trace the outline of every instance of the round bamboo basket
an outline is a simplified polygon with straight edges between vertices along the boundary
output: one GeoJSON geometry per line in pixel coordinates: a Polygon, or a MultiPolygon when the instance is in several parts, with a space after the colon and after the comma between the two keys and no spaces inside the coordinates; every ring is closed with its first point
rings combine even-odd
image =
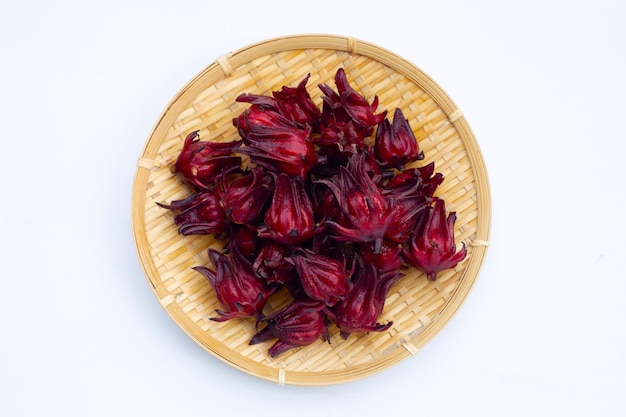
{"type": "Polygon", "coordinates": [[[331,385],[356,380],[382,371],[415,354],[445,326],[464,302],[479,273],[487,250],[490,224],[490,192],[484,162],[472,131],[462,112],[436,82],[410,62],[383,48],[349,37],[322,35],[302,35],[267,40],[219,57],[182,88],[167,106],[155,125],[138,160],[132,198],[132,221],[137,253],[148,282],[159,302],[181,329],[214,356],[240,370],[263,379],[292,385],[331,385]],[[307,86],[312,98],[321,105],[321,93],[316,86],[323,82],[334,87],[334,75],[339,67],[344,68],[352,86],[370,100],[378,94],[381,109],[401,108],[414,131],[427,162],[435,161],[436,170],[446,177],[436,194],[445,199],[448,210],[457,212],[456,240],[467,243],[468,255],[456,268],[439,274],[435,282],[428,281],[424,274],[412,269],[390,290],[380,322],[395,321],[388,332],[352,335],[345,342],[331,324],[331,344],[321,340],[309,346],[294,349],[273,359],[266,352],[272,341],[251,346],[247,343],[256,331],[253,320],[231,320],[221,323],[210,321],[219,306],[208,281],[191,267],[208,264],[207,247],[221,248],[224,243],[207,236],[180,236],[170,213],[155,204],[185,197],[189,192],[170,171],[188,132],[199,130],[201,140],[229,141],[238,138],[232,121],[248,104],[234,102],[240,93],[269,94],[285,85],[294,86],[310,72],[311,76],[307,86]]]}

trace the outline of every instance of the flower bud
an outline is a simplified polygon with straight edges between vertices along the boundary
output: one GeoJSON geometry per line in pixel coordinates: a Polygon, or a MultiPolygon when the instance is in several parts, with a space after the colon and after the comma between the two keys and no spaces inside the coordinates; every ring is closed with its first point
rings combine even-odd
{"type": "Polygon", "coordinates": [[[236,101],[251,103],[250,107],[245,110],[237,117],[233,119],[233,124],[237,129],[240,136],[246,144],[247,142],[247,136],[251,129],[258,126],[270,128],[280,127],[291,127],[296,126],[294,122],[281,113],[278,108],[278,103],[273,97],[250,94],[243,94],[237,97],[236,101]]]}
{"type": "Polygon", "coordinates": [[[243,175],[237,178],[228,184],[224,177],[220,183],[221,203],[229,219],[236,224],[242,224],[252,226],[264,215],[266,203],[271,196],[271,178],[265,174],[261,168],[254,168],[243,175]]]}
{"type": "Polygon", "coordinates": [[[406,164],[413,161],[423,159],[425,155],[419,149],[418,143],[410,126],[401,109],[396,108],[392,125],[387,118],[380,123],[379,122],[376,134],[374,149],[375,155],[379,163],[386,168],[394,168],[403,169],[406,164]]]}
{"type": "Polygon", "coordinates": [[[320,302],[303,299],[297,299],[282,309],[266,316],[259,320],[259,324],[266,323],[267,325],[253,336],[250,342],[251,345],[267,341],[274,338],[279,338],[270,348],[268,354],[273,358],[295,347],[309,345],[321,338],[329,340],[326,317],[323,311],[325,304],[320,302]]]}
{"type": "Polygon", "coordinates": [[[276,173],[284,173],[292,177],[299,176],[303,179],[317,162],[317,157],[314,144],[310,136],[310,131],[296,127],[279,125],[271,127],[251,125],[247,136],[246,145],[238,151],[249,156],[251,162],[276,173]]]}
{"type": "Polygon", "coordinates": [[[214,180],[222,175],[233,172],[241,168],[241,157],[231,155],[233,150],[241,144],[241,141],[225,142],[207,142],[199,141],[198,131],[194,131],[187,136],[184,142],[183,148],[174,166],[174,171],[186,182],[199,189],[206,189],[213,185],[214,180]]]}
{"type": "Polygon", "coordinates": [[[381,122],[385,117],[387,112],[386,110],[378,114],[374,114],[378,106],[378,98],[376,95],[371,104],[349,84],[344,68],[340,68],[335,75],[335,82],[343,107],[350,117],[360,126],[371,128],[381,122]]]}
{"type": "Polygon", "coordinates": [[[266,280],[269,284],[285,284],[297,276],[293,263],[287,262],[286,258],[289,254],[290,248],[269,240],[264,243],[256,257],[252,266],[255,273],[266,280]]]}
{"type": "Polygon", "coordinates": [[[301,243],[313,236],[316,227],[312,203],[306,192],[303,181],[299,178],[292,178],[285,174],[280,174],[275,177],[274,195],[265,215],[265,225],[259,231],[258,237],[269,238],[282,245],[292,245],[301,243]]]}
{"type": "Polygon", "coordinates": [[[393,195],[387,195],[390,209],[390,215],[391,221],[385,233],[385,237],[390,240],[399,243],[405,242],[412,234],[417,224],[420,215],[424,213],[428,208],[428,200],[423,196],[401,196],[397,197],[393,195]]]}
{"type": "Polygon", "coordinates": [[[253,317],[258,319],[261,315],[264,306],[271,295],[275,292],[275,288],[265,286],[252,270],[250,263],[237,251],[233,252],[230,258],[214,249],[208,249],[208,255],[216,270],[201,266],[192,268],[202,274],[209,281],[222,308],[215,311],[220,315],[210,320],[221,322],[237,317],[253,317]]]}
{"type": "Polygon", "coordinates": [[[344,340],[352,333],[379,332],[388,330],[394,322],[380,324],[376,322],[382,313],[388,291],[402,274],[395,272],[380,274],[372,264],[365,264],[355,275],[352,287],[344,299],[328,310],[329,317],[336,323],[344,340]]]}
{"type": "Polygon", "coordinates": [[[372,135],[374,127],[384,119],[388,112],[384,111],[378,114],[374,114],[378,106],[378,100],[376,96],[371,104],[360,94],[353,89],[349,83],[344,70],[340,67],[335,76],[336,91],[326,84],[319,85],[320,90],[324,93],[322,112],[320,118],[320,143],[327,144],[338,142],[342,144],[355,144],[361,149],[365,147],[364,139],[372,135]]]}
{"type": "Polygon", "coordinates": [[[345,265],[335,259],[322,255],[317,254],[310,250],[306,249],[298,249],[291,257],[299,277],[302,288],[308,297],[314,300],[321,301],[329,305],[333,305],[339,300],[343,298],[350,288],[349,277],[345,269],[345,265]]]}
{"type": "Polygon", "coordinates": [[[179,213],[174,216],[174,223],[179,227],[178,230],[182,235],[195,235],[218,234],[226,231],[228,226],[226,215],[219,202],[219,198],[216,192],[209,190],[195,192],[185,199],[172,201],[170,204],[157,203],[160,207],[177,212],[179,213]]]}
{"type": "Polygon", "coordinates": [[[309,74],[295,87],[283,86],[281,90],[273,92],[273,96],[276,100],[276,106],[280,109],[281,113],[295,122],[308,127],[311,131],[316,131],[320,115],[320,110],[310,97],[306,87],[310,74],[309,74]]]}
{"type": "Polygon", "coordinates": [[[424,196],[431,200],[437,188],[444,180],[444,176],[440,173],[434,173],[435,164],[432,162],[424,166],[405,170],[388,181],[385,192],[390,193],[396,196],[424,196]]]}
{"type": "Polygon", "coordinates": [[[350,171],[342,166],[339,175],[333,179],[327,180],[320,180],[319,182],[327,185],[335,195],[336,200],[342,202],[341,209],[341,215],[337,221],[328,220],[324,223],[330,227],[335,239],[343,241],[358,242],[374,242],[375,251],[379,251],[383,238],[391,220],[388,203],[380,190],[370,177],[365,169],[366,165],[362,163],[363,157],[359,155],[351,161],[350,171]]]}
{"type": "Polygon", "coordinates": [[[454,237],[454,224],[456,220],[456,212],[450,212],[446,220],[446,212],[444,199],[436,199],[434,207],[429,209],[416,228],[411,240],[409,248],[403,251],[404,257],[409,264],[424,272],[430,281],[435,281],[438,272],[455,267],[466,255],[465,243],[457,253],[454,237]]]}

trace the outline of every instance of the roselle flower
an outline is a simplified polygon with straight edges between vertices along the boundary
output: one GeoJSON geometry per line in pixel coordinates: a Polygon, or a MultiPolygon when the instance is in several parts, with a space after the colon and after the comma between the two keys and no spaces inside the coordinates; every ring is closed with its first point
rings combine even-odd
{"type": "Polygon", "coordinates": [[[214,183],[215,179],[222,175],[233,172],[241,168],[241,157],[232,155],[233,150],[241,145],[241,141],[223,142],[210,142],[200,141],[198,131],[194,131],[187,136],[184,142],[183,148],[178,157],[173,170],[186,182],[199,189],[207,189],[214,183]]]}
{"type": "Polygon", "coordinates": [[[367,127],[373,127],[382,121],[386,117],[387,110],[375,115],[378,105],[378,97],[375,96],[371,105],[364,97],[351,87],[349,83],[344,69],[340,68],[337,72],[335,77],[335,81],[341,100],[341,102],[346,112],[350,115],[353,120],[357,121],[359,125],[367,127]]]}
{"type": "Polygon", "coordinates": [[[378,96],[370,104],[367,99],[352,88],[347,79],[344,69],[340,68],[335,75],[336,91],[326,84],[320,84],[319,88],[325,94],[322,98],[323,102],[322,113],[320,117],[321,125],[321,139],[323,143],[330,143],[334,141],[345,141],[356,144],[360,147],[364,147],[364,139],[372,135],[374,127],[386,117],[386,110],[375,115],[378,105],[378,96]]]}
{"type": "Polygon", "coordinates": [[[332,306],[338,301],[343,298],[350,288],[349,275],[346,270],[345,264],[337,260],[323,255],[317,254],[310,250],[299,248],[290,258],[294,265],[299,277],[301,286],[306,294],[310,299],[320,301],[332,306]]]}
{"type": "Polygon", "coordinates": [[[405,242],[409,238],[413,232],[421,215],[429,208],[428,204],[429,200],[425,196],[401,195],[397,196],[391,194],[386,196],[389,203],[390,219],[390,223],[385,233],[386,238],[397,243],[405,242]]]}
{"type": "Polygon", "coordinates": [[[360,242],[373,242],[375,252],[379,251],[386,231],[390,224],[391,218],[388,204],[382,192],[372,180],[365,169],[365,165],[361,163],[362,158],[354,158],[352,162],[350,171],[342,165],[339,175],[332,180],[320,180],[319,182],[327,185],[333,192],[337,201],[341,202],[341,215],[337,221],[328,220],[324,223],[329,226],[334,238],[341,241],[360,242]]]}
{"type": "Polygon", "coordinates": [[[353,285],[345,298],[327,310],[329,316],[335,323],[340,330],[341,338],[346,339],[351,333],[382,332],[387,330],[393,325],[392,320],[385,324],[377,323],[383,311],[385,302],[388,292],[401,276],[399,272],[379,273],[373,264],[364,264],[353,279],[353,285]]]}
{"type": "Polygon", "coordinates": [[[276,100],[276,104],[281,113],[295,122],[307,126],[310,130],[315,131],[319,122],[320,110],[311,98],[306,88],[306,85],[310,77],[310,73],[295,87],[283,86],[281,90],[273,92],[273,96],[276,100]]]}
{"type": "Polygon", "coordinates": [[[286,260],[290,253],[290,247],[284,246],[270,240],[264,242],[255,259],[252,265],[254,272],[271,284],[284,284],[291,280],[296,278],[297,274],[294,265],[286,260]]]}
{"type": "Polygon", "coordinates": [[[228,183],[224,176],[218,183],[218,188],[221,195],[221,203],[228,218],[233,222],[238,224],[253,225],[264,215],[266,204],[271,196],[272,179],[260,168],[254,168],[244,174],[228,183]]]}
{"type": "Polygon", "coordinates": [[[440,173],[434,174],[434,162],[424,166],[403,171],[387,181],[383,192],[389,203],[392,220],[386,233],[386,237],[396,242],[404,242],[411,236],[421,216],[428,210],[433,199],[434,192],[444,179],[440,173]]]}
{"type": "Polygon", "coordinates": [[[250,125],[246,140],[246,146],[242,147],[239,152],[248,155],[252,163],[265,168],[276,173],[284,173],[292,177],[299,176],[304,178],[318,161],[314,144],[311,138],[310,130],[292,126],[281,125],[272,126],[250,125]]]}
{"type": "Polygon", "coordinates": [[[399,173],[388,182],[385,192],[399,196],[424,196],[431,200],[437,188],[444,180],[444,176],[440,173],[434,173],[435,164],[432,162],[424,166],[405,170],[399,173]]]}
{"type": "Polygon", "coordinates": [[[217,193],[211,190],[204,190],[195,192],[184,199],[180,200],[174,200],[170,204],[156,203],[158,206],[179,213],[174,216],[174,221],[178,228],[179,233],[183,235],[195,235],[218,234],[225,232],[228,228],[228,223],[226,218],[226,214],[222,208],[217,193]]]}
{"type": "Polygon", "coordinates": [[[265,223],[257,235],[262,238],[269,238],[282,245],[293,245],[304,242],[314,235],[316,227],[312,203],[306,191],[303,180],[299,178],[293,178],[285,174],[280,174],[275,177],[274,195],[264,217],[265,223]]]}
{"type": "Polygon", "coordinates": [[[410,246],[402,252],[404,257],[409,264],[424,272],[430,281],[436,281],[437,273],[443,270],[453,268],[466,257],[466,248],[464,242],[461,250],[457,251],[454,238],[454,224],[456,220],[456,212],[450,212],[447,218],[444,199],[436,199],[434,206],[417,226],[410,242],[410,246]]]}
{"type": "Polygon", "coordinates": [[[310,73],[296,87],[284,86],[280,90],[272,92],[272,96],[244,93],[235,98],[237,102],[251,103],[250,108],[233,120],[233,124],[238,128],[243,137],[247,136],[251,124],[270,126],[283,123],[287,120],[296,125],[315,131],[319,122],[320,110],[311,98],[306,87],[310,73]]]}
{"type": "Polygon", "coordinates": [[[274,358],[296,347],[309,345],[321,338],[330,341],[327,325],[327,320],[323,311],[325,304],[317,301],[302,299],[296,299],[284,308],[264,317],[259,320],[259,324],[267,325],[253,336],[249,343],[251,345],[278,338],[268,351],[270,357],[274,358]]]}
{"type": "Polygon", "coordinates": [[[393,124],[386,118],[378,124],[375,140],[374,150],[376,158],[383,167],[403,169],[407,163],[423,159],[424,155],[420,149],[416,137],[411,129],[408,121],[400,108],[396,108],[393,118],[393,124]]]}
{"type": "Polygon", "coordinates": [[[385,239],[384,239],[380,249],[377,254],[374,251],[374,247],[371,242],[355,244],[355,250],[363,263],[375,266],[379,272],[389,272],[396,271],[402,268],[403,264],[402,251],[402,246],[398,243],[385,239]]]}
{"type": "Polygon", "coordinates": [[[217,310],[219,317],[210,318],[211,320],[220,322],[239,317],[252,317],[257,319],[261,317],[263,308],[269,298],[275,291],[274,287],[265,286],[259,278],[255,275],[249,262],[239,253],[235,250],[229,257],[222,253],[213,249],[208,249],[208,256],[214,266],[215,270],[202,266],[192,268],[200,273],[209,281],[222,308],[217,310]]]}
{"type": "Polygon", "coordinates": [[[336,121],[346,121],[350,119],[355,122],[358,126],[369,128],[374,127],[384,119],[386,115],[386,110],[378,114],[375,114],[378,106],[378,98],[376,95],[370,104],[367,99],[355,90],[350,84],[348,80],[344,69],[341,68],[336,72],[334,81],[338,91],[333,90],[329,85],[321,84],[318,86],[324,94],[322,98],[323,102],[328,105],[327,111],[331,112],[336,121]]]}
{"type": "MultiPolygon", "coordinates": [[[[340,94],[330,86],[326,84],[319,84],[318,87],[323,92],[322,101],[322,110],[320,117],[321,128],[324,129],[328,127],[342,123],[352,122],[352,118],[343,105],[340,94]]],[[[354,124],[353,126],[355,129],[358,125],[354,124]]],[[[327,143],[335,143],[330,141],[327,143]]]]}
{"type": "Polygon", "coordinates": [[[259,126],[271,128],[280,127],[284,127],[289,128],[298,126],[293,121],[280,112],[277,101],[272,97],[260,95],[246,94],[241,94],[236,101],[251,103],[250,107],[245,110],[237,117],[233,119],[233,124],[237,129],[240,136],[245,144],[249,132],[253,126],[259,126]]]}

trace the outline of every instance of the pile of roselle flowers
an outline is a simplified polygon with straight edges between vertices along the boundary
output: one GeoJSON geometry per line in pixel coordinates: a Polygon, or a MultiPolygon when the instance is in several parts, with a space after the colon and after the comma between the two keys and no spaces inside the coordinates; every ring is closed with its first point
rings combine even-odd
{"type": "Polygon", "coordinates": [[[447,213],[444,200],[433,195],[445,178],[434,170],[434,163],[406,169],[407,164],[423,159],[424,155],[401,109],[395,109],[392,122],[387,117],[387,110],[377,113],[378,97],[370,102],[351,87],[342,68],[335,75],[336,90],[325,84],[318,86],[323,93],[321,110],[312,100],[306,87],[310,74],[295,87],[285,86],[269,95],[241,94],[236,100],[250,105],[232,122],[238,133],[237,140],[222,143],[201,141],[197,131],[188,135],[172,170],[194,190],[187,198],[158,205],[174,212],[174,221],[182,235],[212,234],[226,241],[223,250],[208,249],[208,257],[213,267],[199,266],[193,268],[209,281],[221,306],[213,320],[220,322],[237,318],[253,318],[258,332],[251,337],[250,345],[276,339],[268,354],[274,357],[295,347],[308,345],[321,338],[330,342],[328,327],[334,322],[344,340],[352,333],[379,332],[389,329],[393,322],[378,323],[389,290],[403,275],[401,271],[410,265],[422,271],[434,282],[439,271],[453,267],[466,256],[465,244],[458,252],[454,240],[455,212],[447,213]],[[263,310],[269,298],[281,289],[287,289],[292,298],[285,307],[267,314],[263,310]]]}

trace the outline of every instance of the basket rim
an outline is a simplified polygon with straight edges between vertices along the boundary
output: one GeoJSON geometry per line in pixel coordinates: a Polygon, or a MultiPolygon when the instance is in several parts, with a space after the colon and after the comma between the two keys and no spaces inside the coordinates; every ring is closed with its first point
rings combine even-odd
{"type": "Polygon", "coordinates": [[[131,221],[136,251],[146,279],[163,307],[185,333],[217,358],[240,370],[257,377],[282,384],[303,385],[329,385],[357,380],[384,370],[415,354],[443,328],[457,312],[467,297],[483,265],[489,240],[491,216],[491,200],[488,176],[482,153],[471,129],[463,114],[449,96],[432,78],[411,62],[380,46],[348,36],[306,34],[275,37],[251,44],[220,56],[191,79],[168,103],[152,128],[139,157],[131,194],[131,221]],[[315,372],[298,372],[277,368],[260,369],[257,362],[220,351],[218,342],[208,343],[202,338],[197,325],[184,315],[177,314],[173,296],[154,278],[159,276],[153,260],[144,248],[150,246],[144,229],[140,226],[144,225],[144,204],[150,170],[155,163],[159,147],[153,138],[162,136],[171,125],[184,105],[184,98],[193,96],[197,87],[210,85],[222,77],[228,77],[232,70],[257,58],[274,53],[302,49],[324,49],[341,51],[375,60],[389,67],[405,76],[425,91],[443,111],[456,130],[466,150],[475,178],[478,210],[476,238],[472,243],[476,255],[470,259],[464,277],[438,316],[416,337],[402,343],[403,349],[396,349],[377,360],[374,367],[370,364],[357,365],[346,370],[315,372]]]}

